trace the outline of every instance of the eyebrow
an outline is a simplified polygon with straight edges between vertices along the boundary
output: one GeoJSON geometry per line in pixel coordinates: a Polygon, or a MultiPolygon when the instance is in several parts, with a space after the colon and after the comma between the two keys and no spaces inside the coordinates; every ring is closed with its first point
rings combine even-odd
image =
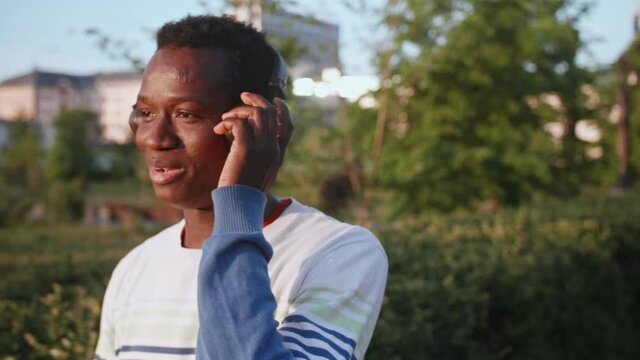
{"type": "MultiPolygon", "coordinates": [[[[189,102],[196,103],[202,106],[206,106],[206,103],[200,98],[191,98],[176,96],[170,96],[169,99],[172,103],[176,103],[189,102]]],[[[138,95],[137,100],[136,102],[140,101],[149,103],[152,102],[150,98],[144,95],[138,95]]]]}

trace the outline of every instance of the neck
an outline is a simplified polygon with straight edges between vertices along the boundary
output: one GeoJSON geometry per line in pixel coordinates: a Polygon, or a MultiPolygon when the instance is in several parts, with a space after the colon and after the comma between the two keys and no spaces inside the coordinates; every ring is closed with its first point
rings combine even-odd
{"type": "MultiPolygon", "coordinates": [[[[201,248],[204,243],[211,235],[214,224],[215,216],[213,208],[201,210],[199,209],[187,209],[182,212],[185,220],[185,232],[183,240],[183,247],[190,248],[201,248]]],[[[267,196],[267,201],[264,213],[264,220],[279,206],[280,202],[276,197],[269,193],[267,196]]]]}

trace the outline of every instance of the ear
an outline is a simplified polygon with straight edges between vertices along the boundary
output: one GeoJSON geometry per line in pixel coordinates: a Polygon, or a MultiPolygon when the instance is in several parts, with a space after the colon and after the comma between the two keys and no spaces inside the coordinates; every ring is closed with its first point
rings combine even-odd
{"type": "Polygon", "coordinates": [[[136,133],[138,127],[138,123],[136,117],[135,110],[133,110],[130,115],[129,118],[129,125],[131,129],[134,134],[136,133]]]}

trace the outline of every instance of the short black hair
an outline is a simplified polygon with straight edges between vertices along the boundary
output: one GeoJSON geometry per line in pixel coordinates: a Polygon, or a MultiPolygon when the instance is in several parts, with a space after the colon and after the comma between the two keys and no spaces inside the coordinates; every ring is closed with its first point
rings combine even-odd
{"type": "Polygon", "coordinates": [[[273,71],[274,59],[273,50],[267,42],[263,34],[251,26],[240,22],[228,15],[219,16],[209,15],[189,16],[174,22],[169,22],[163,25],[157,32],[156,36],[157,50],[167,47],[177,47],[221,49],[229,51],[232,57],[233,71],[232,77],[233,87],[231,95],[239,101],[240,92],[247,91],[269,97],[268,85],[273,71]]]}

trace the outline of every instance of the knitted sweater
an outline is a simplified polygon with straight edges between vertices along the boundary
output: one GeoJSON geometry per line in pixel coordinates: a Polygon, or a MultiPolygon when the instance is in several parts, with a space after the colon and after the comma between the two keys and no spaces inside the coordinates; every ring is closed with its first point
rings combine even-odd
{"type": "Polygon", "coordinates": [[[263,359],[318,358],[341,359],[362,358],[370,340],[381,305],[387,274],[387,259],[376,237],[363,228],[342,223],[294,200],[274,221],[263,228],[264,194],[254,189],[242,186],[230,186],[214,190],[213,197],[216,222],[212,235],[205,243],[202,250],[181,248],[180,231],[184,225],[180,222],[144,242],[126,256],[115,269],[106,292],[103,307],[100,337],[96,353],[96,359],[194,359],[263,359]]]}

